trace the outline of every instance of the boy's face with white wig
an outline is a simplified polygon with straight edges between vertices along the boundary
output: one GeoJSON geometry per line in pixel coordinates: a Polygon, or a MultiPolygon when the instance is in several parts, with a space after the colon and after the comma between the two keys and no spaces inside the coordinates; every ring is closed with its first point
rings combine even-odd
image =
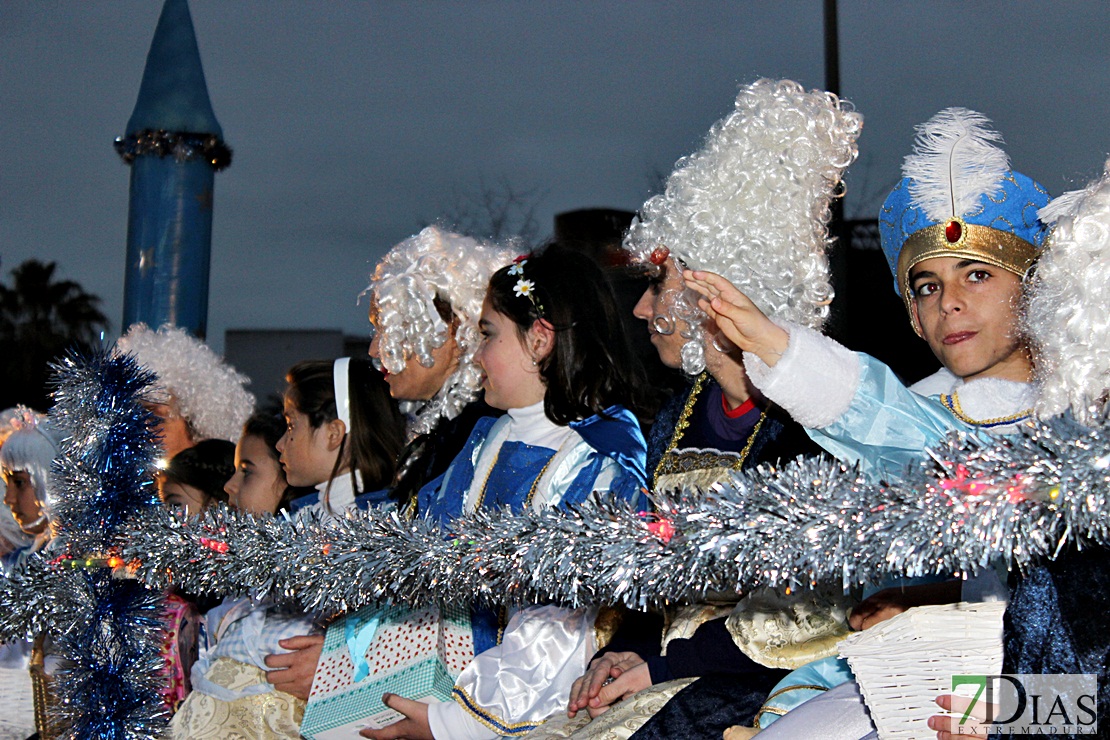
{"type": "Polygon", "coordinates": [[[399,401],[424,401],[432,399],[443,387],[447,380],[458,366],[459,349],[453,334],[458,327],[454,318],[448,325],[447,336],[443,344],[431,352],[433,364],[426,368],[412,352],[406,352],[404,369],[398,372],[391,372],[382,363],[380,350],[382,334],[388,330],[380,323],[377,302],[372,299],[368,318],[375,331],[368,352],[379,368],[390,388],[391,397],[399,401]]]}
{"type": "Polygon", "coordinates": [[[633,309],[633,316],[647,322],[651,341],[656,350],[663,365],[677,370],[682,367],[682,348],[690,340],[684,335],[689,333],[689,326],[686,321],[675,316],[675,299],[686,289],[680,270],[672,259],[668,259],[659,266],[659,272],[651,278],[651,282],[633,309]]]}
{"type": "Polygon", "coordinates": [[[164,453],[164,459],[169,460],[182,450],[193,447],[198,440],[194,439],[188,423],[181,414],[176,401],[171,394],[163,398],[150,401],[144,404],[145,408],[156,417],[155,421],[154,430],[164,453]]]}

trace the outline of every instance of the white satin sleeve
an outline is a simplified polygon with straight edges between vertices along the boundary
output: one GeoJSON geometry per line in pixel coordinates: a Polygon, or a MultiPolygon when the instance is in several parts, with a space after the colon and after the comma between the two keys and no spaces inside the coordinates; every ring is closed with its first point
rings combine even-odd
{"type": "Polygon", "coordinates": [[[431,703],[428,708],[428,719],[430,729],[435,740],[495,740],[499,735],[481,722],[474,718],[459,704],[454,701],[431,703]]]}
{"type": "Polygon", "coordinates": [[[594,626],[597,608],[570,609],[549,605],[528,607],[515,612],[511,617],[499,645],[478,655],[457,679],[454,691],[455,704],[463,713],[433,704],[429,709],[429,720],[434,708],[437,722],[444,722],[435,738],[469,737],[462,725],[449,724],[461,716],[478,721],[495,734],[480,737],[523,735],[541,724],[545,718],[565,709],[573,682],[584,673],[596,649],[594,626]]]}

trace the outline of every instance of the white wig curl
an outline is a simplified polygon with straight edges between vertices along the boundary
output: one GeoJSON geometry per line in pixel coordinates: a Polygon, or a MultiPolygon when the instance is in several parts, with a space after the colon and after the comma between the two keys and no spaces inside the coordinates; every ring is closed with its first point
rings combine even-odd
{"type": "MultiPolygon", "coordinates": [[[[625,248],[645,262],[657,248],[664,247],[688,267],[716,272],[727,278],[773,318],[820,329],[827,316],[833,294],[825,251],[831,241],[828,232],[829,206],[842,175],[858,154],[856,142],[862,128],[862,116],[830,92],[806,91],[796,82],[762,79],[740,90],[732,113],[713,125],[701,150],[679,160],[662,193],[647,200],[625,239],[625,248]]],[[[698,374],[705,366],[703,332],[693,330],[682,352],[683,371],[698,374]]],[[[687,299],[676,305],[676,313],[694,328],[705,321],[694,300],[687,299]]]]}
{"type": "Polygon", "coordinates": [[[1059,414],[1069,408],[1083,423],[1090,423],[1105,403],[1110,384],[1110,320],[1106,314],[1110,302],[1110,163],[1108,159],[1103,175],[1082,190],[1069,192],[1055,199],[1037,213],[1050,229],[1047,245],[1035,268],[1029,288],[1025,328],[1033,346],[1038,390],[1037,415],[1043,418],[1059,414]]]}
{"type": "MultiPolygon", "coordinates": [[[[14,518],[11,508],[0,500],[0,537],[14,548],[18,548],[30,545],[34,538],[24,532],[14,518]]],[[[16,430],[12,422],[24,413],[24,407],[13,407],[0,412],[0,446],[16,430]]],[[[0,477],[0,497],[6,494],[6,482],[0,477]]]]}
{"type": "Polygon", "coordinates": [[[59,453],[59,443],[58,434],[49,423],[45,416],[24,407],[18,407],[16,416],[9,422],[13,430],[0,447],[0,466],[11,471],[22,471],[28,473],[35,491],[35,496],[48,519],[52,518],[55,499],[50,472],[52,462],[59,453]]]}
{"type": "Polygon", "coordinates": [[[140,323],[132,326],[115,344],[117,353],[130,353],[140,365],[154,372],[158,378],[153,397],[163,394],[171,395],[197,441],[204,439],[222,439],[234,442],[238,440],[242,426],[253,411],[255,399],[245,388],[250,379],[239,373],[202,342],[181,329],[167,324],[155,331],[140,323]]]}
{"type": "Polygon", "coordinates": [[[413,436],[429,432],[441,419],[451,419],[476,398],[480,390],[481,373],[474,360],[479,344],[478,322],[489,279],[493,272],[512,261],[511,251],[430,225],[394,247],[379,262],[366,290],[375,306],[381,365],[392,374],[401,373],[412,358],[425,367],[433,366],[432,351],[447,342],[448,325],[433,305],[436,298],[449,304],[459,324],[454,336],[459,350],[458,366],[430,402],[402,402],[402,410],[413,419],[409,432],[413,436]]]}

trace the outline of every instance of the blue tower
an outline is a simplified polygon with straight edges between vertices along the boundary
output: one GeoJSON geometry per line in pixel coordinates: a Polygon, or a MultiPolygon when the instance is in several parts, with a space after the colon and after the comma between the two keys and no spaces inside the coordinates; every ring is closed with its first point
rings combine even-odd
{"type": "Polygon", "coordinates": [[[222,140],[222,131],[211,106],[187,0],[165,0],[149,51],[137,101],[123,137],[115,139],[116,151],[131,168],[123,327],[141,321],[155,328],[168,322],[203,339],[206,335],[214,178],[214,173],[229,166],[232,153],[222,140]]]}

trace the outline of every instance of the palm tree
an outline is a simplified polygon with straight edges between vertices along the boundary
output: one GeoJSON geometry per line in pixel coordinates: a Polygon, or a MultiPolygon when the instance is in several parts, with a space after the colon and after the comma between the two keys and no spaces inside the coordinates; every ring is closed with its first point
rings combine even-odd
{"type": "Polygon", "coordinates": [[[85,291],[78,283],[68,280],[55,280],[56,263],[31,259],[12,269],[10,286],[0,282],[0,409],[22,403],[43,410],[50,404],[47,386],[50,363],[72,347],[88,349],[98,345],[102,331],[108,328],[108,319],[99,308],[100,298],[85,291]]]}

